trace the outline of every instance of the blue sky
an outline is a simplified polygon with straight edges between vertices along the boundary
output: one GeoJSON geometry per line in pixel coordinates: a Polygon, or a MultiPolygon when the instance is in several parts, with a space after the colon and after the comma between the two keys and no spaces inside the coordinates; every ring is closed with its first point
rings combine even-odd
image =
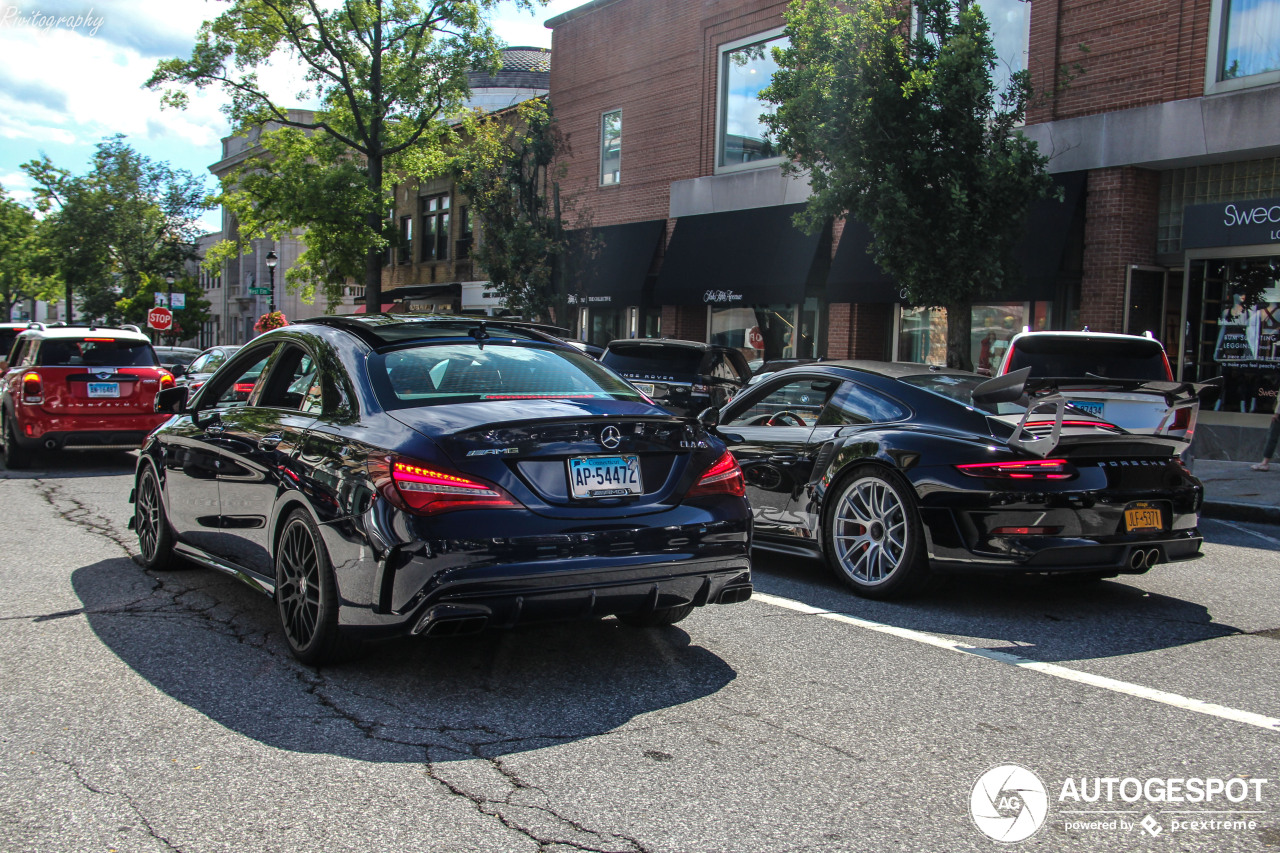
{"type": "MultiPolygon", "coordinates": [[[[144,155],[207,177],[207,167],[220,158],[220,139],[231,131],[219,108],[223,100],[214,93],[194,95],[187,111],[160,108],[160,95],[142,87],[160,59],[189,56],[199,24],[225,7],[214,0],[100,0],[96,3],[71,0],[41,0],[13,3],[0,1],[0,185],[20,201],[30,200],[30,181],[18,166],[45,153],[58,165],[78,175],[86,171],[97,141],[120,132],[144,155]]],[[[587,0],[554,0],[534,13],[520,10],[512,3],[502,3],[493,13],[493,25],[507,44],[551,47],[551,32],[542,25],[548,19],[583,4],[587,0]]],[[[290,69],[278,66],[262,76],[278,91],[290,91],[294,77],[290,69]]],[[[205,221],[216,228],[212,214],[205,221]]]]}

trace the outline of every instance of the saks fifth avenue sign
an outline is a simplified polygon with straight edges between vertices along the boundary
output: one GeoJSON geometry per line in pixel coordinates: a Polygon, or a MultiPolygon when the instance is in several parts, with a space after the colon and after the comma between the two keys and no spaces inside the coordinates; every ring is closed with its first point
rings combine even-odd
{"type": "Polygon", "coordinates": [[[733,302],[743,302],[743,295],[731,290],[706,290],[704,293],[704,303],[709,304],[727,304],[733,302]]]}
{"type": "Polygon", "coordinates": [[[1254,245],[1280,242],[1280,198],[1226,202],[1188,206],[1184,208],[1182,242],[1182,248],[1188,249],[1254,245]]]}

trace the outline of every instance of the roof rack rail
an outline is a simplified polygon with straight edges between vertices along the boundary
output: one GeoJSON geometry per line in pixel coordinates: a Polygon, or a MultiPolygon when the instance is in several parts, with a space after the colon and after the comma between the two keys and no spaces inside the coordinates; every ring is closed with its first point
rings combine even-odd
{"type": "Polygon", "coordinates": [[[30,330],[37,330],[42,331],[46,328],[45,324],[41,322],[33,321],[28,323],[26,328],[30,330]]]}
{"type": "Polygon", "coordinates": [[[121,330],[135,332],[134,333],[142,334],[141,329],[135,324],[122,324],[119,327],[121,330]]]}

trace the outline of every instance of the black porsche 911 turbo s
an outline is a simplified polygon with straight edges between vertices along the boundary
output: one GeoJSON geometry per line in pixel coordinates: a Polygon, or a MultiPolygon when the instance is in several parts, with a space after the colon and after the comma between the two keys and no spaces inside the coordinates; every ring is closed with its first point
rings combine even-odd
{"type": "MultiPolygon", "coordinates": [[[[980,569],[1103,577],[1145,572],[1157,563],[1198,557],[1202,542],[1197,523],[1204,490],[1178,458],[1190,435],[1133,435],[1083,410],[1074,410],[1048,380],[1030,380],[1028,369],[993,380],[974,374],[916,364],[852,361],[811,364],[778,372],[746,390],[715,414],[716,430],[742,467],[755,521],[754,546],[793,554],[824,557],[837,576],[862,595],[887,599],[917,590],[933,570],[980,569]]],[[[1174,411],[1196,406],[1200,386],[1169,383],[1162,390],[1174,411]]]]}
{"type": "Polygon", "coordinates": [[[612,615],[640,627],[674,624],[700,605],[735,603],[750,598],[750,518],[740,469],[722,443],[691,420],[677,418],[647,402],[622,379],[575,349],[533,328],[467,319],[385,314],[318,318],[264,334],[243,347],[189,399],[186,387],[171,388],[156,404],[174,416],[150,436],[140,454],[133,497],[142,561],[147,568],[169,568],[180,558],[230,573],[275,597],[284,635],[297,658],[313,665],[347,655],[366,638],[404,634],[446,635],[533,622],[612,615]]]}

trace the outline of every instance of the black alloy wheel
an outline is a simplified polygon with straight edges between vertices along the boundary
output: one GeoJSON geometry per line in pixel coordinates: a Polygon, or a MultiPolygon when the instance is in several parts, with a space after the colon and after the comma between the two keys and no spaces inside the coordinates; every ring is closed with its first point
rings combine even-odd
{"type": "Polygon", "coordinates": [[[622,622],[633,627],[646,628],[667,626],[676,624],[691,614],[694,609],[695,605],[687,604],[665,608],[659,608],[651,611],[617,614],[617,618],[622,622]]]}
{"type": "Polygon", "coordinates": [[[874,466],[860,466],[849,473],[833,493],[836,497],[829,505],[824,532],[825,556],[836,575],[862,596],[880,599],[899,597],[920,590],[929,575],[916,499],[911,488],[890,471],[874,466]]]}
{"type": "Polygon", "coordinates": [[[299,661],[312,666],[320,666],[350,657],[359,650],[359,644],[338,628],[337,592],[332,565],[317,527],[307,512],[299,507],[289,515],[281,532],[276,554],[276,602],[282,629],[292,653],[299,661]]]}
{"type": "Polygon", "coordinates": [[[3,417],[3,460],[7,470],[21,470],[27,468],[28,460],[25,452],[18,442],[17,435],[13,417],[6,412],[3,417]]]}
{"type": "Polygon", "coordinates": [[[138,479],[135,498],[134,524],[140,547],[139,563],[146,569],[163,571],[178,568],[179,559],[173,552],[175,537],[166,515],[157,476],[154,469],[148,465],[138,479]]]}

